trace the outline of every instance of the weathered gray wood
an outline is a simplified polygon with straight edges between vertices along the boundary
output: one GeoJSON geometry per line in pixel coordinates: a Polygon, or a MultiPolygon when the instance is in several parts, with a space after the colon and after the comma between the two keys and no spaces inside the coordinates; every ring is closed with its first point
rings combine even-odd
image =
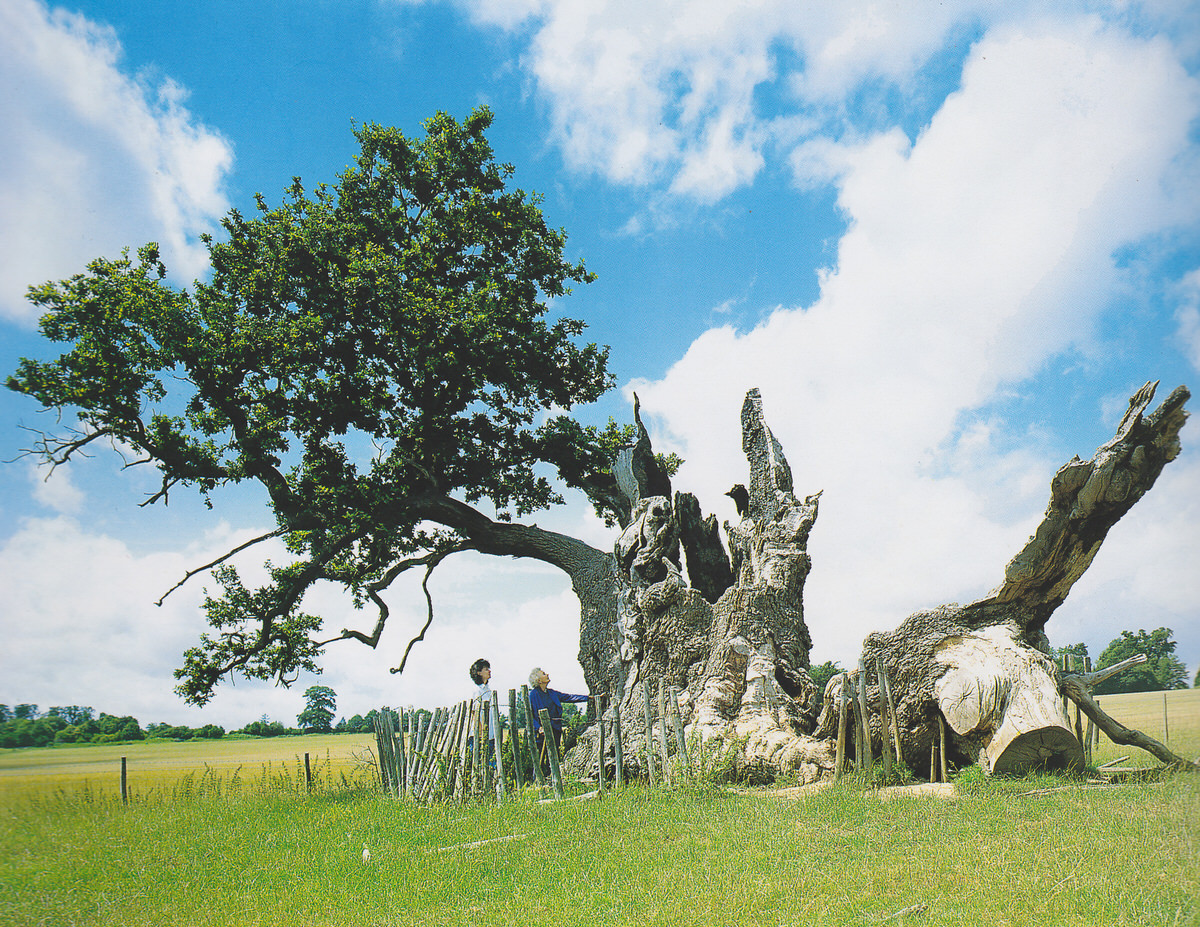
{"type": "Polygon", "coordinates": [[[940,782],[938,755],[939,734],[936,730],[930,742],[930,753],[929,762],[930,770],[929,779],[930,783],[940,782]]]}
{"type": "Polygon", "coordinates": [[[892,766],[893,750],[891,739],[891,726],[887,706],[882,664],[877,657],[876,662],[878,703],[881,723],[881,757],[883,770],[885,778],[890,778],[892,766]]]}
{"type": "Polygon", "coordinates": [[[523,789],[524,783],[523,764],[521,754],[521,741],[517,710],[517,693],[515,688],[509,688],[509,737],[511,745],[514,784],[518,793],[523,789]]]}
{"type": "Polygon", "coordinates": [[[555,795],[560,800],[564,797],[564,793],[557,744],[549,714],[548,709],[541,709],[538,714],[543,732],[543,739],[549,760],[552,784],[555,795]]]}
{"type": "Polygon", "coordinates": [[[503,755],[502,730],[500,722],[498,702],[498,694],[493,691],[490,703],[490,726],[496,731],[495,744],[495,774],[494,779],[497,802],[502,802],[506,791],[506,784],[503,755]]]}
{"type": "Polygon", "coordinates": [[[658,741],[662,764],[662,777],[665,784],[673,778],[678,779],[677,772],[673,777],[670,771],[668,741],[667,730],[668,722],[664,680],[660,678],[658,682],[657,693],[657,703],[659,720],[658,729],[658,741]]]}
{"type": "Polygon", "coordinates": [[[946,732],[946,727],[944,719],[939,712],[938,718],[939,738],[939,763],[940,781],[945,782],[949,781],[948,774],[946,732]]]}
{"type": "Polygon", "coordinates": [[[541,762],[537,749],[537,741],[528,687],[522,684],[521,691],[522,702],[526,720],[528,749],[531,757],[536,781],[539,787],[544,789],[547,785],[545,777],[541,767],[541,762]]]}
{"type": "Polygon", "coordinates": [[[694,779],[694,769],[689,755],[682,718],[679,707],[679,693],[674,686],[668,686],[668,707],[675,738],[680,767],[682,774],[694,779]]]}
{"type": "Polygon", "coordinates": [[[649,785],[654,786],[656,777],[655,772],[653,722],[653,712],[648,682],[644,677],[641,681],[641,688],[644,706],[645,734],[645,749],[646,767],[649,785]]]}
{"type": "Polygon", "coordinates": [[[605,701],[603,695],[593,696],[597,718],[599,747],[598,752],[598,790],[602,795],[605,789],[606,767],[606,760],[605,713],[605,701]]]}
{"type": "Polygon", "coordinates": [[[396,756],[397,796],[404,795],[407,785],[407,762],[405,736],[405,722],[406,718],[404,710],[400,708],[398,720],[398,731],[394,731],[393,735],[397,745],[396,756]]]}
{"type": "Polygon", "coordinates": [[[873,764],[873,750],[869,719],[868,688],[868,682],[866,658],[864,656],[859,659],[857,693],[859,713],[861,751],[859,767],[861,771],[869,773],[873,764]]]}
{"type": "Polygon", "coordinates": [[[895,750],[895,758],[898,762],[903,760],[903,752],[901,744],[899,725],[892,690],[891,681],[885,665],[881,661],[880,666],[880,681],[885,693],[888,715],[888,720],[892,734],[892,740],[895,750]]]}
{"type": "Polygon", "coordinates": [[[625,783],[624,760],[624,749],[622,735],[620,704],[613,704],[612,732],[613,731],[615,771],[614,779],[616,787],[623,787],[625,783]]]}
{"type": "Polygon", "coordinates": [[[848,675],[843,673],[840,680],[838,695],[838,712],[835,769],[835,782],[843,776],[846,754],[846,727],[848,675]]]}

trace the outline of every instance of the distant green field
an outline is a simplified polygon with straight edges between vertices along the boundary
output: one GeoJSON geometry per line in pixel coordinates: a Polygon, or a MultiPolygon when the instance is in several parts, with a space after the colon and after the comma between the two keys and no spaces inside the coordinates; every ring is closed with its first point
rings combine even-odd
{"type": "Polygon", "coordinates": [[[186,781],[193,783],[206,776],[230,782],[236,774],[244,782],[287,776],[294,780],[302,773],[304,756],[307,752],[315,776],[337,783],[343,775],[354,783],[366,773],[361,759],[375,739],[363,733],[270,738],[199,740],[182,742],[156,741],[90,746],[64,746],[0,750],[0,799],[84,789],[94,794],[119,795],[121,757],[126,757],[128,790],[135,796],[170,789],[186,781]]]}

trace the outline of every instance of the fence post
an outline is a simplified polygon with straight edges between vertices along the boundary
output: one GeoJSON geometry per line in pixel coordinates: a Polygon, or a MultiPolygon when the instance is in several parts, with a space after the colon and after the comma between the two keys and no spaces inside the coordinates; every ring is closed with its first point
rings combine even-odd
{"type": "Polygon", "coordinates": [[[620,701],[612,707],[614,714],[613,721],[614,754],[615,766],[615,785],[622,788],[625,784],[624,775],[624,762],[622,736],[620,712],[620,701]]]}
{"type": "Polygon", "coordinates": [[[502,802],[506,789],[505,775],[503,757],[502,730],[500,722],[498,703],[498,694],[493,691],[490,706],[489,726],[495,729],[494,749],[495,763],[495,789],[497,801],[502,802]]]}
{"type": "Polygon", "coordinates": [[[675,734],[678,754],[681,761],[681,768],[688,778],[694,778],[694,771],[687,747],[679,704],[679,694],[674,686],[668,686],[669,708],[672,726],[675,734]]]}
{"type": "Polygon", "coordinates": [[[598,733],[598,792],[602,796],[605,788],[606,744],[605,740],[604,699],[603,695],[594,696],[597,717],[598,733]]]}
{"type": "Polygon", "coordinates": [[[878,701],[880,709],[881,723],[881,755],[884,777],[890,778],[892,763],[893,748],[891,741],[891,733],[886,698],[884,676],[882,664],[876,657],[877,685],[878,701]]]}
{"type": "Polygon", "coordinates": [[[520,753],[520,730],[517,720],[516,688],[510,688],[508,693],[509,699],[509,742],[511,744],[514,787],[519,794],[523,788],[523,766],[520,753]]]}
{"type": "Polygon", "coordinates": [[[127,773],[127,756],[121,756],[120,791],[123,804],[128,804],[127,773]]]}
{"type": "Polygon", "coordinates": [[[860,738],[862,745],[859,758],[859,770],[869,775],[873,762],[873,750],[869,722],[869,712],[867,690],[868,681],[865,657],[861,657],[858,666],[859,673],[857,694],[859,713],[860,738]]]}
{"type": "Polygon", "coordinates": [[[522,698],[522,703],[526,720],[528,750],[531,757],[537,785],[544,789],[547,785],[545,775],[542,770],[537,748],[537,741],[528,687],[523,684],[521,688],[522,698]]]}
{"type": "Polygon", "coordinates": [[[550,762],[551,778],[556,798],[563,799],[564,794],[559,761],[557,744],[553,729],[547,709],[540,709],[539,714],[544,742],[550,762]]]}
{"type": "Polygon", "coordinates": [[[653,711],[649,688],[647,679],[642,678],[641,685],[644,704],[645,726],[645,750],[648,780],[649,786],[653,787],[655,778],[654,743],[653,730],[653,711]]]}
{"type": "Polygon", "coordinates": [[[306,786],[307,790],[311,793],[313,783],[310,762],[310,755],[307,751],[304,755],[304,762],[306,786]]]}
{"type": "Polygon", "coordinates": [[[838,720],[835,768],[835,781],[840,780],[843,774],[845,757],[846,735],[847,693],[849,678],[847,673],[842,673],[839,689],[838,704],[838,720]]]}
{"type": "Polygon", "coordinates": [[[945,721],[939,710],[938,716],[939,732],[939,759],[941,782],[948,782],[947,749],[947,735],[945,721]]]}
{"type": "Polygon", "coordinates": [[[667,733],[667,710],[665,696],[665,682],[661,677],[658,682],[657,695],[659,722],[659,745],[662,763],[662,779],[665,786],[673,778],[670,772],[667,733]]]}

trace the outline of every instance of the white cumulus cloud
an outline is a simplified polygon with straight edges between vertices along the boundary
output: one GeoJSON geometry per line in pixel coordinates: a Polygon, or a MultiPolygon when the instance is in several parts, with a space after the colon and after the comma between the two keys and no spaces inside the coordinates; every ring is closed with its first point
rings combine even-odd
{"type": "Polygon", "coordinates": [[[31,321],[36,311],[24,299],[26,287],[82,271],[86,262],[100,255],[113,258],[128,244],[158,241],[168,267],[176,278],[186,283],[203,273],[208,257],[197,236],[211,230],[228,205],[222,185],[234,158],[230,143],[216,131],[201,124],[186,108],[186,92],[169,78],[130,74],[123,68],[120,45],[112,30],[61,8],[51,8],[39,0],[9,0],[0,7],[0,123],[0,212],[5,220],[0,230],[0,314],[17,321],[31,321]]]}

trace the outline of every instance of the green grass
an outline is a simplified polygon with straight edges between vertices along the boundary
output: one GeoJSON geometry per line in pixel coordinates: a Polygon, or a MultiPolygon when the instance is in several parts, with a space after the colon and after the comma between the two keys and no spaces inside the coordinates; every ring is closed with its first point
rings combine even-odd
{"type": "MultiPolygon", "coordinates": [[[[535,791],[508,803],[419,806],[381,796],[352,758],[371,738],[317,737],[0,752],[0,924],[9,925],[396,925],[625,925],[867,925],[920,903],[926,911],[885,921],[890,925],[1200,925],[1200,775],[1096,788],[1082,778],[985,779],[973,769],[962,774],[957,800],[913,799],[884,802],[852,781],[800,798],[696,788],[648,791],[637,786],[603,800],[539,804],[535,791]],[[127,755],[133,801],[126,806],[116,799],[120,756],[127,755]],[[301,785],[303,753],[311,754],[319,781],[312,795],[301,785]],[[466,848],[463,843],[515,835],[521,839],[466,848]]],[[[1200,692],[1168,693],[1171,747],[1186,756],[1200,756],[1200,692]]],[[[1102,704],[1118,719],[1161,739],[1162,694],[1103,696],[1102,704]]],[[[1130,752],[1129,765],[1156,765],[1153,757],[1103,741],[1097,762],[1130,752]]]]}
{"type": "Polygon", "coordinates": [[[972,784],[955,802],[930,799],[881,802],[872,793],[841,786],[799,799],[709,790],[630,790],[601,800],[538,805],[532,797],[502,805],[415,806],[370,792],[286,793],[132,803],[62,798],[16,803],[0,811],[0,923],[15,925],[469,925],[751,925],[868,924],[915,904],[928,905],[926,914],[888,921],[923,925],[1200,924],[1200,777],[1178,776],[1166,782],[1098,788],[1046,777],[972,784]],[[512,835],[523,839],[463,849],[457,844],[512,835]],[[1067,788],[1038,796],[1023,792],[1066,784],[1067,788]],[[364,842],[372,851],[369,865],[360,859],[364,842]]]}

